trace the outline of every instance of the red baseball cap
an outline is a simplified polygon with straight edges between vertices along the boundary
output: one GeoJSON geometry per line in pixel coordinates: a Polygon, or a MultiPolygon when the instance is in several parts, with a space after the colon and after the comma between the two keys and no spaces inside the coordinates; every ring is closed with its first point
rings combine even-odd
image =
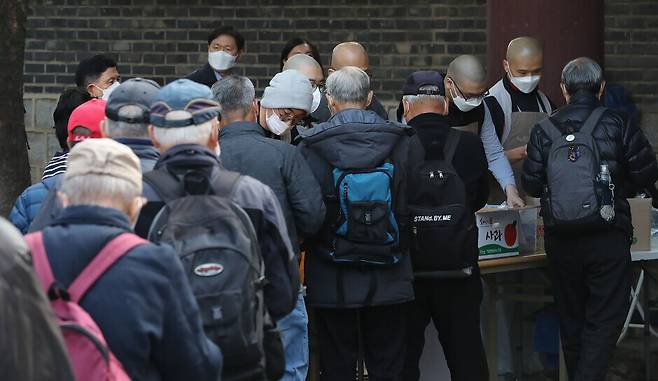
{"type": "Polygon", "coordinates": [[[70,116],[67,127],[68,137],[68,141],[75,142],[79,142],[91,138],[102,138],[100,122],[105,119],[105,115],[106,101],[101,99],[91,99],[74,109],[70,116]],[[74,134],[72,131],[77,127],[84,127],[92,132],[88,135],[74,134]]]}

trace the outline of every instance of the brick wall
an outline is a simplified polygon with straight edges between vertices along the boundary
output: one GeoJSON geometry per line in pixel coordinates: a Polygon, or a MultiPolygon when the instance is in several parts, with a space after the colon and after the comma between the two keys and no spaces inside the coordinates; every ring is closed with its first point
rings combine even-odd
{"type": "Polygon", "coordinates": [[[65,88],[74,84],[74,73],[79,60],[97,53],[109,53],[117,59],[122,77],[127,78],[137,76],[152,78],[163,84],[187,74],[207,62],[207,33],[221,24],[232,25],[241,30],[247,41],[247,53],[242,57],[239,69],[253,80],[258,89],[262,90],[272,76],[278,72],[280,52],[287,39],[297,36],[306,37],[318,45],[326,69],[331,50],[337,42],[357,39],[369,50],[374,90],[385,104],[393,107],[403,80],[412,70],[430,67],[444,69],[454,55],[465,53],[484,55],[486,48],[486,0],[447,0],[439,2],[428,0],[390,0],[366,1],[334,0],[329,7],[327,1],[307,0],[291,2],[283,0],[244,0],[240,2],[203,0],[33,0],[28,11],[28,19],[24,77],[27,109],[26,124],[31,145],[30,160],[34,180],[38,177],[48,159],[58,147],[48,117],[54,106],[53,98],[65,88]]]}
{"type": "MultiPolygon", "coordinates": [[[[39,172],[56,146],[46,117],[52,110],[52,96],[73,83],[73,76],[78,60],[97,53],[109,53],[117,58],[123,77],[144,76],[165,83],[193,71],[206,62],[206,36],[216,25],[229,24],[241,29],[247,40],[247,50],[240,67],[261,90],[277,71],[280,51],[286,40],[294,36],[307,37],[318,45],[326,68],[332,47],[340,41],[360,40],[369,50],[375,91],[385,104],[393,107],[403,80],[409,72],[421,68],[443,69],[456,54],[471,53],[483,56],[486,52],[486,0],[355,0],[335,0],[330,3],[318,0],[245,0],[238,2],[207,0],[34,0],[29,3],[24,79],[28,113],[26,119],[32,148],[41,150],[30,155],[33,171],[39,172]]],[[[658,0],[605,0],[605,55],[607,74],[610,81],[624,85],[632,92],[643,114],[643,126],[654,145],[658,147],[658,107],[655,96],[658,88],[658,48],[654,41],[658,38],[658,0]]]]}
{"type": "Polygon", "coordinates": [[[654,149],[658,149],[658,91],[658,22],[658,0],[605,0],[605,64],[606,76],[609,82],[623,85],[630,91],[642,114],[642,128],[648,136],[653,145],[654,149]]]}
{"type": "Polygon", "coordinates": [[[281,0],[244,0],[240,2],[204,0],[96,0],[78,1],[36,0],[30,2],[25,61],[25,92],[30,93],[57,93],[73,82],[73,75],[78,61],[95,53],[110,53],[117,58],[122,75],[151,77],[162,84],[189,73],[206,62],[207,32],[222,24],[233,25],[242,31],[247,41],[247,52],[240,61],[242,68],[260,90],[279,69],[278,60],[285,41],[295,36],[303,36],[318,44],[326,67],[332,47],[340,41],[357,40],[367,46],[375,79],[375,90],[384,101],[392,101],[401,86],[400,80],[416,68],[444,68],[454,55],[462,53],[484,54],[486,49],[485,0],[453,0],[437,2],[426,0],[331,1],[305,0],[292,2],[281,0]]]}

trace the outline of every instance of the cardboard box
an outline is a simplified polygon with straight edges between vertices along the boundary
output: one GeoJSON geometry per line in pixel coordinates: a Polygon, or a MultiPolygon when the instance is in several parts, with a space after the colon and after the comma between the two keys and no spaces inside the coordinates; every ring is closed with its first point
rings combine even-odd
{"type": "Polygon", "coordinates": [[[479,259],[488,259],[515,256],[522,254],[535,252],[537,248],[538,214],[538,207],[524,207],[526,208],[502,209],[486,208],[476,212],[476,219],[478,230],[479,259]]]}
{"type": "Polygon", "coordinates": [[[651,250],[651,215],[652,207],[650,198],[633,198],[628,200],[631,208],[632,224],[634,229],[631,250],[634,251],[646,251],[651,250]]]}

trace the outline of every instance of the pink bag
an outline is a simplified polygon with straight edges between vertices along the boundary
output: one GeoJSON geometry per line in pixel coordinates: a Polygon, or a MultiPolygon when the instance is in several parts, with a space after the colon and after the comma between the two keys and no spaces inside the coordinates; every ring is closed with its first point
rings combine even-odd
{"type": "Polygon", "coordinates": [[[132,233],[123,233],[109,242],[71,284],[66,291],[57,287],[46,253],[42,233],[37,231],[24,237],[31,250],[35,271],[44,289],[48,296],[62,332],[76,379],[80,381],[131,381],[129,377],[118,360],[111,352],[101,331],[91,317],[79,304],[80,300],[91,286],[119,259],[134,247],[147,242],[132,233]]]}

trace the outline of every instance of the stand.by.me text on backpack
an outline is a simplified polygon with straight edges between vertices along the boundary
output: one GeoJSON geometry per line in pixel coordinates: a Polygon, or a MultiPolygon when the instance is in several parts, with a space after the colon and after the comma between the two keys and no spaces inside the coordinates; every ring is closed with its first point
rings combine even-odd
{"type": "Polygon", "coordinates": [[[148,242],[131,233],[124,233],[111,240],[94,258],[67,289],[62,289],[54,277],[45,249],[42,232],[28,234],[25,239],[31,250],[35,271],[48,297],[62,332],[76,380],[95,381],[129,381],[130,378],[109,348],[100,329],[91,317],[79,304],[84,295],[105,272],[118,260],[135,247],[148,242]]]}
{"type": "Polygon", "coordinates": [[[410,250],[415,277],[450,278],[460,278],[470,276],[477,257],[477,236],[475,232],[475,219],[468,205],[464,183],[455,170],[452,162],[458,145],[461,132],[450,129],[441,152],[429,152],[430,148],[426,151],[425,163],[414,173],[412,197],[409,207],[411,218],[411,237],[410,250]]]}
{"type": "Polygon", "coordinates": [[[240,177],[239,173],[222,170],[207,174],[199,170],[191,170],[180,176],[170,173],[165,168],[144,174],[144,179],[166,204],[155,217],[148,235],[149,240],[156,243],[167,243],[174,247],[181,260],[199,307],[206,335],[221,348],[224,358],[222,380],[264,379],[266,371],[264,340],[264,326],[269,316],[265,310],[263,289],[265,285],[264,266],[255,231],[246,212],[231,200],[233,190],[240,177]]]}
{"type": "Polygon", "coordinates": [[[547,157],[546,166],[547,185],[542,198],[542,210],[546,225],[559,229],[570,229],[574,227],[584,229],[598,228],[609,225],[611,221],[604,220],[601,215],[602,208],[613,202],[612,195],[612,188],[608,185],[602,186],[599,176],[601,164],[598,148],[592,134],[607,108],[599,107],[592,112],[579,130],[575,131],[568,131],[564,134],[548,117],[539,123],[541,130],[551,139],[552,143],[547,157]]]}

